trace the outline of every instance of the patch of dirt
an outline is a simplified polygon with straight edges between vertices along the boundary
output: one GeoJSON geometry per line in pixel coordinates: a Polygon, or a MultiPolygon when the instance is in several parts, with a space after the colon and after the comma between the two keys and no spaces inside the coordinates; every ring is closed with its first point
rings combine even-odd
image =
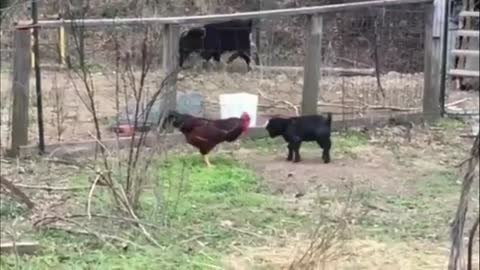
{"type": "MultiPolygon", "coordinates": [[[[408,243],[402,242],[394,242],[388,243],[371,240],[352,240],[346,242],[342,251],[351,255],[342,257],[335,261],[329,261],[324,269],[366,269],[370,270],[381,269],[400,269],[411,270],[444,269],[447,265],[449,252],[447,242],[441,245],[417,241],[408,243]]],[[[226,268],[230,270],[257,269],[287,269],[292,261],[292,254],[301,254],[299,251],[309,244],[304,241],[290,241],[284,245],[273,246],[254,248],[247,248],[241,253],[233,254],[224,259],[226,268]]],[[[474,265],[474,269],[478,269],[478,257],[474,265]]]]}
{"type": "Polygon", "coordinates": [[[419,127],[412,131],[412,138],[409,143],[399,132],[395,132],[396,128],[391,129],[387,128],[369,131],[370,142],[366,145],[356,147],[344,153],[335,148],[335,134],[333,135],[332,161],[325,165],[321,158],[322,151],[319,147],[306,145],[301,147],[302,162],[294,163],[286,161],[287,152],[286,145],[282,144],[278,150],[272,155],[258,154],[257,150],[243,149],[236,152],[237,156],[249,164],[261,175],[272,192],[290,196],[295,193],[308,194],[319,188],[324,187],[336,189],[351,184],[358,189],[373,190],[386,194],[412,194],[416,192],[414,185],[409,185],[405,183],[424,178],[433,172],[437,172],[448,168],[452,168],[465,158],[471,146],[470,139],[466,141],[456,135],[448,136],[443,132],[438,132],[419,127]],[[375,133],[383,133],[383,135],[372,135],[375,133]]]}
{"type": "Polygon", "coordinates": [[[379,155],[372,155],[372,148],[364,148],[362,156],[356,159],[346,156],[341,156],[333,157],[332,163],[324,164],[321,158],[321,149],[316,150],[302,149],[303,159],[301,162],[296,164],[285,160],[287,150],[283,153],[279,153],[274,157],[255,159],[250,161],[260,172],[270,187],[275,191],[281,193],[305,193],[312,190],[317,186],[322,185],[334,187],[346,184],[345,181],[353,181],[355,186],[369,185],[370,181],[376,183],[377,188],[381,188],[383,181],[402,181],[398,176],[398,171],[402,168],[394,167],[390,159],[393,157],[383,156],[382,160],[379,155]]]}

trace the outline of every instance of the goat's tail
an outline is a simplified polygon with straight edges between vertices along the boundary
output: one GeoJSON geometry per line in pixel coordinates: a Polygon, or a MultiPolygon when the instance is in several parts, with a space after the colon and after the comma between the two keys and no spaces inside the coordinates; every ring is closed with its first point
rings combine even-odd
{"type": "Polygon", "coordinates": [[[330,128],[331,127],[332,121],[332,114],[333,113],[329,112],[327,114],[327,124],[330,128]]]}

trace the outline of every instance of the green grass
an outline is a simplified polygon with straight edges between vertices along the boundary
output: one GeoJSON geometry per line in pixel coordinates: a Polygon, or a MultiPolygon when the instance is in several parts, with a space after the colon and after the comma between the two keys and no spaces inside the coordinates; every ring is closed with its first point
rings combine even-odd
{"type": "Polygon", "coordinates": [[[458,119],[454,118],[440,118],[435,122],[433,126],[441,129],[445,131],[458,131],[464,128],[465,127],[465,123],[462,121],[458,119]]]}
{"type": "MultiPolygon", "coordinates": [[[[36,233],[34,237],[39,240],[44,248],[41,255],[20,258],[20,269],[202,269],[212,269],[212,266],[221,267],[221,258],[231,251],[231,244],[253,246],[266,244],[270,238],[281,232],[301,229],[307,223],[304,218],[287,209],[282,200],[266,192],[261,179],[245,165],[221,155],[216,155],[210,159],[214,168],[207,168],[198,154],[176,156],[167,160],[156,161],[154,165],[154,187],[148,190],[141,199],[141,208],[137,213],[144,221],[158,225],[162,230],[149,230],[165,249],[152,248],[138,231],[128,226],[120,228],[113,226],[109,229],[112,235],[116,231],[130,234],[130,239],[147,247],[145,251],[131,247],[127,250],[105,246],[95,238],[50,231],[36,233]]],[[[15,260],[13,256],[2,256],[0,263],[1,269],[13,269],[15,260]]],[[[107,211],[111,204],[107,198],[95,202],[95,211],[107,211]]],[[[80,175],[73,178],[74,182],[84,181],[85,176],[80,175]]],[[[107,191],[98,196],[108,196],[107,191]]],[[[111,225],[99,223],[103,227],[111,225]]]]}
{"type": "MultiPolygon", "coordinates": [[[[381,208],[383,210],[372,210],[368,214],[362,221],[360,230],[370,236],[382,239],[409,239],[444,240],[448,240],[448,223],[455,211],[461,186],[455,182],[459,178],[452,171],[446,170],[440,170],[431,173],[430,175],[417,179],[412,179],[406,183],[410,192],[403,192],[397,195],[388,195],[379,193],[375,191],[371,191],[364,202],[381,208]]],[[[472,197],[479,196],[476,190],[472,197]]]]}
{"type": "Polygon", "coordinates": [[[279,137],[275,138],[263,138],[251,140],[245,140],[242,145],[242,147],[249,149],[253,149],[260,152],[264,153],[268,153],[280,150],[286,147],[286,144],[283,138],[279,137]]]}
{"type": "MultiPolygon", "coordinates": [[[[355,151],[360,148],[366,146],[368,143],[368,135],[360,132],[352,131],[346,131],[332,134],[332,150],[336,153],[346,154],[350,155],[354,155],[355,151]]],[[[265,138],[253,140],[248,140],[241,146],[249,149],[254,149],[262,153],[270,153],[278,151],[286,151],[286,144],[283,138],[279,137],[273,139],[269,138],[265,138]]],[[[311,150],[315,150],[319,149],[318,143],[314,142],[304,142],[302,148],[303,149],[311,150]]]]}
{"type": "Polygon", "coordinates": [[[347,131],[336,134],[332,136],[333,143],[332,150],[338,153],[348,154],[352,154],[357,149],[368,145],[368,135],[360,132],[352,131],[347,131]]]}
{"type": "Polygon", "coordinates": [[[26,210],[17,202],[7,197],[2,197],[0,201],[0,220],[9,219],[15,218],[24,214],[26,210]]]}

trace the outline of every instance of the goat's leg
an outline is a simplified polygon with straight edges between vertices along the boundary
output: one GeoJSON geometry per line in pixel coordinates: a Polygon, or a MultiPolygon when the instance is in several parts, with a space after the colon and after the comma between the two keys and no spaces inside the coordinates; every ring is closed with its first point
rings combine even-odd
{"type": "Polygon", "coordinates": [[[292,149],[294,153],[294,158],[293,162],[296,163],[301,161],[301,157],[299,152],[301,145],[301,141],[296,141],[292,143],[292,149]]]}
{"type": "Polygon", "coordinates": [[[213,58],[217,63],[221,62],[221,54],[218,52],[216,52],[212,54],[213,58]]]}
{"type": "Polygon", "coordinates": [[[237,51],[235,51],[227,60],[227,64],[229,64],[233,61],[238,57],[240,57],[240,53],[237,51]]]}
{"type": "Polygon", "coordinates": [[[293,159],[293,148],[290,143],[289,145],[288,143],[288,155],[286,160],[288,161],[292,161],[293,159]]]}
{"type": "Polygon", "coordinates": [[[207,154],[205,155],[204,156],[204,160],[208,168],[211,168],[212,166],[212,165],[209,160],[208,154],[207,154]]]}
{"type": "Polygon", "coordinates": [[[249,71],[253,70],[252,69],[250,64],[251,62],[249,53],[245,52],[242,52],[238,55],[246,62],[248,70],[249,71]]]}
{"type": "Polygon", "coordinates": [[[323,149],[322,158],[325,164],[330,162],[330,155],[331,143],[331,139],[329,138],[327,139],[321,139],[317,140],[317,142],[322,149],[323,149]]]}
{"type": "Polygon", "coordinates": [[[185,51],[181,51],[179,57],[179,65],[182,69],[183,67],[184,61],[189,57],[192,52],[193,51],[187,50],[183,50],[185,51]]]}

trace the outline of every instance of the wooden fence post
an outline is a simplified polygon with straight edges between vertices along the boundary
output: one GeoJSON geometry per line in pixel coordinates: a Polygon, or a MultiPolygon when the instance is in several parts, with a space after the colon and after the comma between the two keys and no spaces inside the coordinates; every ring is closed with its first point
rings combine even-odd
{"type": "Polygon", "coordinates": [[[309,17],[309,22],[307,30],[308,31],[307,48],[304,70],[304,81],[301,111],[302,115],[313,114],[317,114],[317,107],[319,91],[320,67],[322,62],[321,55],[322,33],[323,24],[321,15],[314,15],[309,17]]]}
{"type": "Polygon", "coordinates": [[[171,76],[166,83],[164,93],[162,96],[163,101],[162,104],[162,110],[169,109],[176,109],[176,86],[177,76],[176,74],[170,75],[173,72],[178,68],[178,53],[179,31],[180,30],[179,25],[173,24],[167,24],[164,26],[163,41],[163,69],[165,73],[165,76],[171,76]]]}
{"type": "Polygon", "coordinates": [[[434,4],[428,5],[426,9],[425,20],[425,33],[424,48],[425,52],[424,63],[424,85],[423,108],[423,113],[430,119],[434,119],[440,116],[441,112],[441,108],[440,95],[441,91],[440,86],[440,80],[445,79],[441,77],[442,53],[442,43],[443,15],[443,0],[435,0],[434,4]]]}
{"type": "Polygon", "coordinates": [[[64,66],[66,62],[66,45],[65,32],[65,28],[64,26],[60,26],[58,30],[58,34],[59,52],[59,62],[61,66],[64,66]]]}
{"type": "Polygon", "coordinates": [[[18,146],[27,145],[28,141],[29,111],[29,96],[31,64],[31,32],[29,28],[25,30],[16,30],[14,36],[14,47],[13,80],[12,86],[13,98],[12,123],[11,138],[12,137],[10,155],[15,157],[18,153],[18,146]]]}

